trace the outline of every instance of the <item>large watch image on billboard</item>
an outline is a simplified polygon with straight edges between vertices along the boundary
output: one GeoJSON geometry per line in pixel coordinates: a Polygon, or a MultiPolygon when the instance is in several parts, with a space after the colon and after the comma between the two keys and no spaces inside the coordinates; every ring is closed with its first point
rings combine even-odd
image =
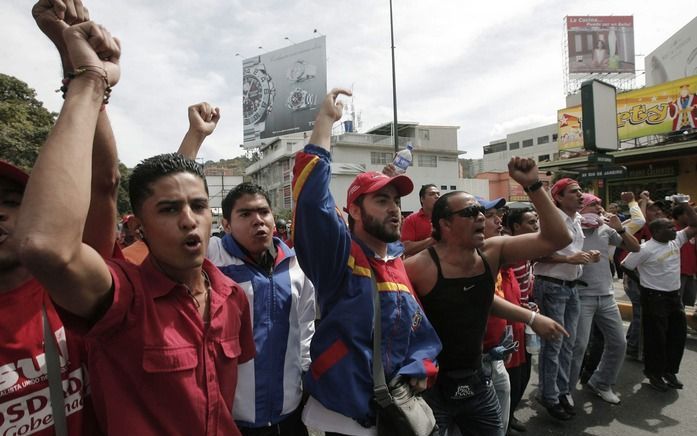
{"type": "Polygon", "coordinates": [[[244,141],[246,147],[255,147],[260,145],[262,139],[277,137],[282,135],[312,130],[315,117],[322,99],[326,93],[326,42],[323,36],[261,55],[243,60],[243,107],[244,141]]]}

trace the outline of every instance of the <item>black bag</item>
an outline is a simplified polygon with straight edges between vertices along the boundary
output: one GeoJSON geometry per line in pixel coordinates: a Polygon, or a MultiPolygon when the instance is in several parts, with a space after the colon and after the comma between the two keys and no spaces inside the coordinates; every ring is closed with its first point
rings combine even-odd
{"type": "Polygon", "coordinates": [[[436,428],[436,422],[432,410],[421,396],[414,393],[410,385],[399,376],[387,386],[381,356],[381,341],[380,302],[376,284],[371,270],[371,277],[373,281],[374,295],[373,301],[374,311],[373,360],[372,366],[375,401],[377,405],[377,428],[379,436],[430,436],[436,428]]]}

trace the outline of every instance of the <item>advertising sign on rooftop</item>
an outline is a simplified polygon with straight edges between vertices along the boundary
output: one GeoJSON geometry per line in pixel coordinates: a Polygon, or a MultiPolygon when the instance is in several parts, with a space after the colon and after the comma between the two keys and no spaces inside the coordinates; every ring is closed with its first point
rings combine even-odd
{"type": "Polygon", "coordinates": [[[645,57],[646,85],[649,86],[655,85],[697,74],[697,18],[695,18],[686,25],[667,40],[652,52],[645,57]]]}
{"type": "MultiPolygon", "coordinates": [[[[663,134],[697,128],[697,75],[651,87],[644,88],[628,92],[617,94],[617,120],[618,136],[620,141],[652,135],[663,134]]],[[[583,149],[582,114],[581,105],[558,110],[558,144],[560,150],[583,149]]]]}
{"type": "Polygon", "coordinates": [[[566,27],[568,42],[569,74],[588,73],[635,73],[635,62],[633,16],[566,16],[566,27]]]}
{"type": "Polygon", "coordinates": [[[261,139],[272,138],[287,134],[312,130],[316,115],[326,91],[326,40],[323,36],[254,57],[245,59],[243,63],[243,118],[245,147],[256,147],[261,145],[261,139]]]}

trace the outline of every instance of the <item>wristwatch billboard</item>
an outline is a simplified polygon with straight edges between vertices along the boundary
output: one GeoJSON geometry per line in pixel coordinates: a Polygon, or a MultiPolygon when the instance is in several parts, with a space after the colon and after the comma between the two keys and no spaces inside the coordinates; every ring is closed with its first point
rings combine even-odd
{"type": "Polygon", "coordinates": [[[316,75],[317,70],[316,66],[309,64],[302,60],[298,60],[288,69],[286,73],[286,77],[292,82],[302,82],[302,81],[314,78],[316,75]]]}
{"type": "Polygon", "coordinates": [[[265,121],[268,115],[272,110],[276,91],[271,78],[259,57],[255,57],[244,61],[243,67],[243,106],[244,130],[244,142],[260,139],[261,132],[265,131],[265,121]]]}
{"type": "Polygon", "coordinates": [[[306,109],[316,105],[318,100],[316,95],[311,93],[304,89],[297,87],[291,91],[286,101],[286,105],[290,110],[294,111],[298,111],[306,109]]]}

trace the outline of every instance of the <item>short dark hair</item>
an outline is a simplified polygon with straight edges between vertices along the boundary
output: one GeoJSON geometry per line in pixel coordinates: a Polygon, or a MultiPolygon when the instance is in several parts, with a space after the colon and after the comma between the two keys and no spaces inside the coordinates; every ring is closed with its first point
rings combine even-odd
{"type": "Polygon", "coordinates": [[[671,224],[670,220],[666,218],[659,218],[649,223],[649,229],[652,235],[653,235],[660,231],[665,227],[666,227],[671,224]]]}
{"type": "Polygon", "coordinates": [[[525,213],[531,212],[535,212],[535,209],[531,207],[524,207],[520,208],[509,208],[507,212],[505,221],[505,225],[512,233],[514,224],[522,224],[522,220],[525,213]]]}
{"type": "Polygon", "coordinates": [[[141,161],[133,170],[129,179],[129,197],[132,209],[135,215],[139,215],[144,202],[152,193],[151,184],[163,177],[183,172],[187,172],[199,177],[203,181],[206,193],[208,195],[208,189],[202,165],[177,153],[168,153],[154,156],[141,161]]]}
{"type": "Polygon", "coordinates": [[[426,190],[433,187],[433,188],[437,188],[438,187],[434,184],[424,184],[426,185],[422,185],[419,191],[419,200],[421,204],[423,203],[422,200],[424,197],[426,193],[426,190]]]}
{"type": "MultiPolygon", "coordinates": [[[[364,200],[365,199],[365,195],[361,195],[353,202],[362,209],[364,200]]],[[[349,213],[348,215],[348,223],[349,229],[352,233],[355,225],[355,221],[349,213]]]]}
{"type": "Polygon", "coordinates": [[[685,203],[678,203],[672,208],[671,213],[672,218],[677,219],[682,215],[686,213],[688,207],[692,207],[689,204],[685,203]]]}
{"type": "Polygon", "coordinates": [[[435,202],[431,216],[431,220],[433,231],[432,236],[436,241],[440,241],[441,239],[440,219],[449,218],[451,215],[452,211],[449,205],[449,198],[456,194],[460,194],[464,191],[451,191],[439,197],[439,199],[435,202]]]}
{"type": "Polygon", "coordinates": [[[267,193],[261,186],[249,182],[245,182],[238,185],[227,193],[221,204],[223,216],[225,219],[230,220],[232,211],[237,200],[238,199],[245,195],[259,195],[264,197],[270,209],[271,207],[271,203],[267,193]]]}

